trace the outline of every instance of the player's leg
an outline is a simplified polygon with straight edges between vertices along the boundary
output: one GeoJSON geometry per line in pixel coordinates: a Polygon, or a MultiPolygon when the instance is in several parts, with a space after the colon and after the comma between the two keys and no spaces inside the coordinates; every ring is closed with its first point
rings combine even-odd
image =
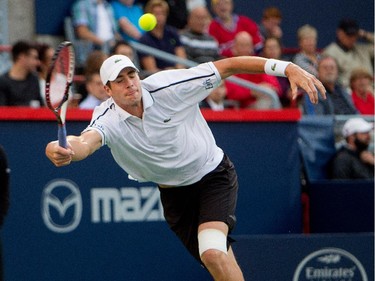
{"type": "Polygon", "coordinates": [[[159,185],[161,201],[163,205],[164,213],[165,218],[169,225],[192,255],[201,263],[207,267],[215,280],[243,280],[242,273],[238,266],[229,244],[234,241],[227,236],[234,227],[236,222],[235,211],[238,187],[237,176],[233,165],[229,158],[225,156],[219,166],[213,171],[204,177],[201,181],[189,186],[173,188],[161,188],[159,185]],[[205,229],[211,229],[208,233],[208,239],[202,239],[208,241],[201,246],[204,261],[202,261],[202,257],[199,252],[198,232],[202,234],[205,229]],[[218,238],[218,244],[221,251],[216,251],[211,245],[212,238],[211,234],[218,238]],[[216,270],[216,265],[222,265],[225,270],[221,272],[216,270]],[[230,272],[229,277],[234,279],[225,279],[228,274],[223,272],[230,272]]]}
{"type": "Polygon", "coordinates": [[[233,164],[227,156],[225,155],[219,166],[213,171],[204,177],[201,182],[200,193],[200,203],[198,235],[198,243],[200,258],[215,280],[244,280],[243,275],[237,263],[230,245],[233,240],[228,236],[234,228],[236,223],[235,211],[236,207],[238,187],[237,175],[233,164]]]}
{"type": "Polygon", "coordinates": [[[227,239],[228,225],[222,222],[214,221],[216,222],[209,222],[201,224],[198,229],[199,252],[201,260],[215,280],[238,281],[244,280],[242,272],[238,265],[230,245],[227,249],[227,239]]]}

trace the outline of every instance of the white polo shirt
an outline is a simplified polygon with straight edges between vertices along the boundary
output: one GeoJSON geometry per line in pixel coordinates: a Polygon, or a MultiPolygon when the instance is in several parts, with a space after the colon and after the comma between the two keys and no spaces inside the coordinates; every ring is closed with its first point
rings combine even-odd
{"type": "Polygon", "coordinates": [[[141,182],[149,181],[164,185],[179,186],[189,185],[198,181],[208,173],[216,168],[223,158],[223,151],[217,146],[211,131],[201,113],[198,104],[202,100],[209,95],[210,91],[219,85],[221,78],[213,63],[207,63],[188,69],[161,71],[141,81],[144,111],[142,119],[134,116],[123,110],[111,98],[95,108],[90,125],[84,131],[95,129],[102,135],[102,145],[107,145],[110,149],[115,161],[132,177],[141,182]]]}

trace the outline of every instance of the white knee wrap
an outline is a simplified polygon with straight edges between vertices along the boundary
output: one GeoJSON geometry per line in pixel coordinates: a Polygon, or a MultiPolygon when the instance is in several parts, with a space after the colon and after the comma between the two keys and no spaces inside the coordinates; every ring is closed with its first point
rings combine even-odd
{"type": "Polygon", "coordinates": [[[198,239],[199,251],[200,257],[207,250],[211,249],[215,249],[223,252],[227,255],[227,239],[226,235],[222,232],[216,229],[205,229],[198,234],[198,239]]]}

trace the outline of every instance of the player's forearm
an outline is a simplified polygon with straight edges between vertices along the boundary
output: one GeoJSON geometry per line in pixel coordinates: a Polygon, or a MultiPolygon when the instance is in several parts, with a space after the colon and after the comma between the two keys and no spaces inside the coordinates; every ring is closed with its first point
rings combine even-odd
{"type": "Polygon", "coordinates": [[[80,137],[78,136],[68,136],[67,139],[70,145],[72,150],[74,153],[72,156],[72,161],[79,161],[83,160],[93,153],[95,150],[90,144],[80,137]]]}
{"type": "Polygon", "coordinates": [[[64,148],[59,146],[58,141],[54,141],[47,144],[45,154],[55,166],[59,167],[69,165],[73,161],[79,161],[85,159],[95,151],[101,147],[101,138],[100,134],[94,131],[84,132],[81,136],[68,136],[67,139],[68,143],[68,147],[64,148]]]}
{"type": "Polygon", "coordinates": [[[264,66],[266,62],[266,58],[251,56],[241,56],[237,57],[234,57],[220,60],[213,62],[219,71],[221,75],[222,79],[224,79],[232,75],[243,73],[260,73],[264,72],[264,66]]]}
{"type": "Polygon", "coordinates": [[[214,62],[222,77],[224,79],[232,75],[243,73],[265,73],[272,76],[288,76],[287,70],[288,66],[293,64],[291,62],[273,59],[267,59],[262,57],[252,56],[237,56],[239,57],[234,57],[217,61],[214,62]]]}

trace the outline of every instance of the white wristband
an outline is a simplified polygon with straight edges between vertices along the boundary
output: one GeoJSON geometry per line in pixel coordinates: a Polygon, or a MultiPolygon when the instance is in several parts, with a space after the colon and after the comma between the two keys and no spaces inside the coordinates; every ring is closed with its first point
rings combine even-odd
{"type": "Polygon", "coordinates": [[[290,64],[290,62],[273,59],[268,59],[265,64],[264,69],[265,73],[269,75],[276,76],[286,77],[285,72],[286,67],[290,64]]]}

